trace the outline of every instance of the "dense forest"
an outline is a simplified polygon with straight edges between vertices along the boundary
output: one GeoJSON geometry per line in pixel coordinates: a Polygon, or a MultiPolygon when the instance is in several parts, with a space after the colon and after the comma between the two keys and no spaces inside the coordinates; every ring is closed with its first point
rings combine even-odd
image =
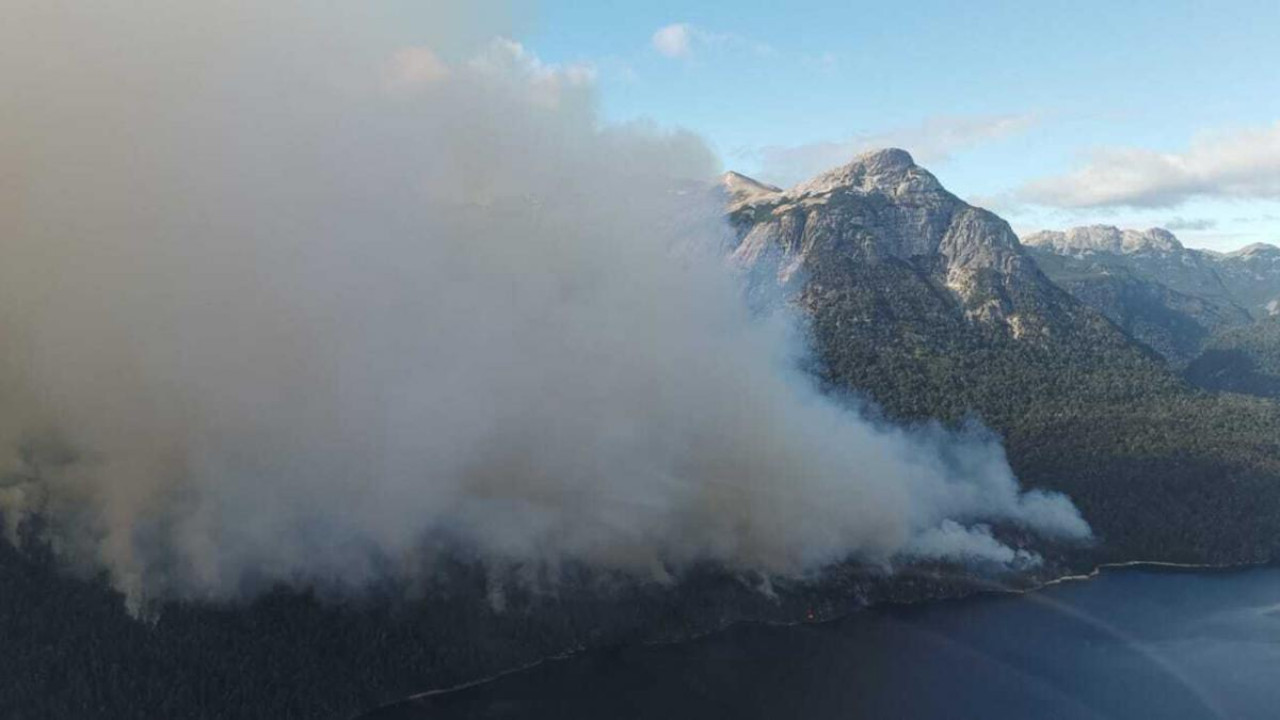
{"type": "Polygon", "coordinates": [[[1209,341],[1202,353],[1188,365],[1185,373],[1188,380],[1207,389],[1255,395],[1280,399],[1280,317],[1272,316],[1250,326],[1240,327],[1221,332],[1209,341]]]}
{"type": "Polygon", "coordinates": [[[1014,338],[1001,327],[971,324],[948,312],[946,296],[919,291],[930,281],[907,263],[887,262],[876,265],[849,264],[835,278],[817,274],[807,291],[825,379],[832,387],[862,392],[894,420],[960,422],[975,415],[1003,438],[1010,461],[1024,485],[1061,490],[1071,496],[1100,537],[1099,556],[1111,560],[1141,559],[1199,563],[1228,563],[1267,560],[1280,545],[1280,405],[1264,399],[1199,390],[1183,381],[1153,352],[1119,334],[1101,315],[1075,304],[1060,291],[1022,298],[1022,304],[1054,319],[1059,332],[1031,340],[1014,338]]]}
{"type": "MultiPolygon", "coordinates": [[[[1009,583],[1026,588],[1035,578],[997,573],[985,577],[969,568],[922,566],[889,577],[883,571],[853,566],[836,569],[817,582],[776,582],[773,593],[761,591],[760,579],[732,575],[713,568],[694,568],[676,587],[578,571],[538,591],[519,584],[504,587],[501,604],[494,601],[494,580],[480,563],[457,560],[440,565],[426,584],[389,583],[356,596],[280,587],[250,601],[230,603],[168,601],[152,605],[141,619],[126,614],[124,598],[102,578],[75,578],[57,569],[45,546],[29,539],[22,550],[0,542],[0,717],[15,719],[79,718],[346,718],[430,688],[449,687],[579,648],[687,638],[744,619],[778,622],[829,619],[871,602],[903,602],[962,594],[1009,583]]],[[[1061,572],[1063,558],[1051,558],[1045,573],[1061,572]]]]}

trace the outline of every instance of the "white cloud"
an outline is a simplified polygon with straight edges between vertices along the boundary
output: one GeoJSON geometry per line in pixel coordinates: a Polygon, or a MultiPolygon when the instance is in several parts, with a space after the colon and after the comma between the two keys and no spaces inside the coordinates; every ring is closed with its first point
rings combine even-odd
{"type": "Polygon", "coordinates": [[[693,31],[690,25],[683,23],[674,23],[661,28],[653,34],[651,41],[654,48],[661,54],[670,58],[680,58],[689,56],[691,52],[693,31]]]}
{"type": "Polygon", "coordinates": [[[1032,181],[1019,188],[1017,195],[1025,201],[1053,207],[1090,208],[1113,206],[1142,207],[1173,207],[1193,198],[1250,199],[1280,199],[1280,121],[1268,127],[1198,135],[1184,152],[1163,153],[1141,148],[1108,148],[1095,151],[1084,165],[1068,173],[1032,181]]]}
{"type": "Polygon", "coordinates": [[[663,27],[656,31],[651,38],[651,44],[656,51],[666,57],[676,59],[687,59],[705,50],[723,53],[728,52],[751,55],[763,58],[777,57],[778,53],[774,46],[731,32],[718,32],[706,30],[687,23],[675,23],[663,27]]]}
{"type": "Polygon", "coordinates": [[[926,163],[946,160],[954,152],[1022,132],[1038,122],[1037,114],[1018,114],[978,116],[942,116],[928,119],[918,125],[888,130],[883,132],[857,135],[842,141],[819,142],[793,146],[770,146],[762,148],[755,154],[759,159],[761,178],[782,185],[798,182],[826,169],[845,163],[858,154],[873,149],[898,146],[911,152],[917,161],[926,163]]]}
{"type": "Polygon", "coordinates": [[[1167,220],[1161,225],[1165,228],[1171,231],[1204,231],[1214,229],[1218,224],[1218,220],[1211,218],[1185,218],[1181,216],[1177,216],[1167,220]]]}

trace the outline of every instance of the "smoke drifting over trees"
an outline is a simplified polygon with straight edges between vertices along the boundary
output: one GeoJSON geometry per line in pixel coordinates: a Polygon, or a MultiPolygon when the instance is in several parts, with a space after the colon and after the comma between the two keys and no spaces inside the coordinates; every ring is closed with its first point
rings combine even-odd
{"type": "Polygon", "coordinates": [[[513,41],[458,42],[491,34],[459,13],[414,8],[420,43],[360,6],[319,16],[301,3],[215,3],[216,8],[150,2],[20,3],[0,32],[0,165],[0,444],[6,456],[0,499],[8,529],[39,513],[56,548],[69,562],[103,567],[131,594],[233,595],[250,579],[360,583],[387,570],[412,572],[422,547],[444,539],[499,562],[579,563],[658,576],[702,559],[769,573],[799,574],[851,556],[877,561],[912,556],[1028,561],[992,537],[981,522],[1009,522],[1052,537],[1080,538],[1089,530],[1065,496],[1019,490],[998,444],[987,439],[884,428],[821,396],[797,367],[805,349],[793,318],[751,312],[722,249],[721,208],[702,188],[718,170],[715,157],[696,136],[644,126],[608,126],[595,115],[589,68],[547,66],[513,41]]]}

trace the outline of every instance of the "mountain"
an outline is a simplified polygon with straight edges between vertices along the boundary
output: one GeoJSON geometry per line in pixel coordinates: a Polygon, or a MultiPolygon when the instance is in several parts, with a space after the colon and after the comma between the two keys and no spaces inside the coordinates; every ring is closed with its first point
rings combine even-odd
{"type": "Polygon", "coordinates": [[[1044,330],[1009,293],[1038,276],[1033,264],[1018,249],[1018,241],[1006,225],[993,214],[968,206],[942,188],[935,177],[916,165],[905,151],[887,150],[867,155],[787,191],[773,189],[737,175],[726,175],[725,184],[731,196],[730,216],[735,226],[752,225],[733,253],[738,261],[757,267],[776,265],[781,282],[788,283],[797,270],[823,274],[822,278],[810,277],[805,289],[812,301],[815,282],[826,288],[849,283],[853,270],[842,265],[854,261],[888,268],[908,284],[919,283],[959,300],[966,316],[1008,326],[1015,334],[1044,330]],[[834,276],[826,276],[829,270],[845,270],[834,276]]]}
{"type": "MultiPolygon", "coordinates": [[[[959,422],[975,417],[1002,436],[1013,467],[1024,484],[1064,491],[1075,500],[1100,537],[1096,559],[1156,559],[1191,562],[1231,562],[1272,557],[1280,542],[1280,406],[1265,401],[1201,392],[1188,385],[1146,344],[1137,341],[1100,311],[1057,285],[1036,263],[1042,253],[1022,245],[1004,220],[958,199],[900,149],[863,154],[848,164],[787,190],[773,190],[737,175],[724,183],[728,216],[735,233],[734,257],[757,277],[775,282],[809,318],[821,377],[832,390],[866,396],[895,420],[959,422]]],[[[1180,245],[1168,233],[1106,235],[1102,238],[1064,236],[1061,246],[1092,261],[1102,254],[1148,256],[1168,268],[1174,294],[1218,288],[1214,274],[1192,264],[1174,274],[1180,245]]],[[[1236,322],[1247,322],[1247,314],[1224,298],[1204,306],[1236,322]]]]}
{"type": "Polygon", "coordinates": [[[1262,317],[1280,315],[1280,248],[1270,244],[1256,243],[1239,250],[1216,256],[1220,273],[1236,300],[1255,317],[1262,317]]]}
{"type": "Polygon", "coordinates": [[[1096,225],[1061,232],[1047,231],[1026,236],[1022,241],[1044,272],[1079,300],[1103,313],[1131,336],[1152,348],[1178,366],[1194,358],[1213,334],[1227,328],[1248,324],[1254,319],[1224,279],[1218,256],[1184,247],[1171,232],[1157,228],[1139,231],[1096,225]]]}
{"type": "Polygon", "coordinates": [[[897,415],[958,418],[980,406],[986,415],[1013,416],[1024,409],[1011,403],[1005,387],[1010,373],[1035,375],[1038,393],[1058,398],[1080,397],[1082,380],[1114,375],[1088,394],[1112,398],[1119,377],[1142,376],[1133,390],[1148,394],[1153,386],[1171,390],[1178,382],[1156,366],[1149,351],[1133,343],[1102,316],[1071,297],[1042,273],[1004,220],[955,197],[903,150],[873,152],[789,190],[734,192],[744,181],[727,177],[729,219],[738,237],[732,256],[759,277],[774,278],[808,314],[826,378],[837,385],[872,389],[875,399],[897,415]]]}
{"type": "Polygon", "coordinates": [[[1076,298],[1103,313],[1127,333],[1160,353],[1177,367],[1191,362],[1215,335],[1246,325],[1280,310],[1280,248],[1258,244],[1236,252],[1223,254],[1184,247],[1172,233],[1158,228],[1141,231],[1096,225],[1061,231],[1043,231],[1023,237],[1023,243],[1044,272],[1076,298]]]}

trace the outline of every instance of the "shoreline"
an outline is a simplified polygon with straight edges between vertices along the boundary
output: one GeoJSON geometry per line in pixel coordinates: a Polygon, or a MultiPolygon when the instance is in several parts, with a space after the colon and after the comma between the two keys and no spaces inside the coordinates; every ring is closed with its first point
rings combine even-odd
{"type": "Polygon", "coordinates": [[[1024,590],[1013,590],[1007,591],[1019,594],[1033,593],[1057,585],[1094,579],[1107,570],[1122,569],[1162,569],[1172,571],[1226,571],[1245,570],[1266,567],[1272,565],[1273,561],[1242,562],[1221,564],[1203,563],[1179,563],[1160,561],[1137,560],[1120,562],[1102,563],[1096,566],[1089,573],[1077,575],[1066,575],[1049,580],[1024,590]]]}
{"type": "MultiPolygon", "coordinates": [[[[895,605],[904,606],[938,602],[942,603],[973,598],[982,595],[1025,595],[1035,593],[1060,585],[1091,580],[1110,570],[1163,570],[1177,572],[1226,572],[1258,569],[1274,565],[1276,561],[1241,562],[1220,564],[1204,563],[1179,563],[1163,561],[1136,560],[1097,564],[1089,573],[1059,576],[1025,588],[991,587],[976,589],[971,593],[911,603],[873,603],[839,614],[822,618],[781,621],[747,619],[732,621],[706,631],[678,639],[646,640],[638,644],[648,646],[671,645],[695,641],[740,625],[761,625],[775,627],[791,627],[801,625],[818,625],[837,622],[858,612],[874,608],[895,605]]],[[[549,663],[571,658],[600,648],[578,647],[498,672],[492,675],[451,686],[423,691],[355,716],[352,720],[360,720],[387,709],[484,685],[549,663]]]]}

